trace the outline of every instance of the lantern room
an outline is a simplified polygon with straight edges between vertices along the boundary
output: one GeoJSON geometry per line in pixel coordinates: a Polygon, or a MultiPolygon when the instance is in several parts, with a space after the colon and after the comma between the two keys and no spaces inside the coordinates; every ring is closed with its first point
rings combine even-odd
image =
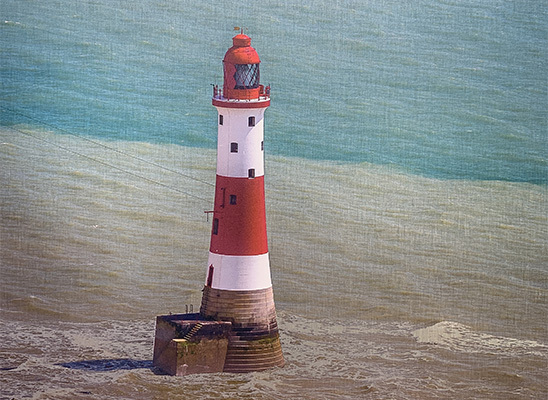
{"type": "Polygon", "coordinates": [[[259,68],[260,60],[258,55],[254,48],[250,46],[251,39],[246,35],[241,33],[233,37],[233,46],[227,51],[223,60],[224,72],[224,81],[222,98],[229,100],[257,100],[266,95],[264,85],[260,85],[260,75],[259,68]]]}

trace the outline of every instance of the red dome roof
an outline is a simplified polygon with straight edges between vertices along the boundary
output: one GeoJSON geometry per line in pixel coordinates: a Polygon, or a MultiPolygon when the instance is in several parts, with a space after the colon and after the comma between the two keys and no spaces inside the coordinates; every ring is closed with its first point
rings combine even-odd
{"type": "Polygon", "coordinates": [[[233,45],[239,47],[251,46],[250,45],[251,38],[246,35],[242,34],[241,34],[239,34],[233,37],[233,45]]]}
{"type": "Polygon", "coordinates": [[[233,64],[256,64],[261,62],[258,55],[254,48],[250,46],[251,39],[247,35],[241,34],[237,34],[233,39],[233,46],[227,51],[223,60],[226,64],[226,62],[233,64]]]}

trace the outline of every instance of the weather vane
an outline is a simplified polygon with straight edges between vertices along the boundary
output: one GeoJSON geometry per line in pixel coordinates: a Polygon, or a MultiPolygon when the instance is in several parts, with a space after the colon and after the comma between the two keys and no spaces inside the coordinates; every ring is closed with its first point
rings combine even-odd
{"type": "Polygon", "coordinates": [[[240,31],[240,34],[242,34],[245,32],[243,31],[249,29],[245,27],[246,28],[242,27],[236,26],[234,27],[234,31],[240,31]]]}

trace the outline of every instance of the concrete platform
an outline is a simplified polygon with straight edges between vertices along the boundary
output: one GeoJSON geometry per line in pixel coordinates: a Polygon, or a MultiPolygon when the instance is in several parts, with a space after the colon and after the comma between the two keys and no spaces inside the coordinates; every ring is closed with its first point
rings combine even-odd
{"type": "Polygon", "coordinates": [[[169,375],[185,376],[189,374],[223,372],[226,357],[230,332],[232,328],[232,323],[227,321],[204,320],[198,312],[192,314],[183,314],[158,316],[156,320],[156,329],[154,346],[153,365],[169,375]]]}

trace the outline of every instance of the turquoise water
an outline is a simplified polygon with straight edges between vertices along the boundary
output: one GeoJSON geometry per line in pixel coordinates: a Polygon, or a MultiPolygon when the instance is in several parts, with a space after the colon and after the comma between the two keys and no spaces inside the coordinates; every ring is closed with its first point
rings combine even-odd
{"type": "Polygon", "coordinates": [[[83,399],[247,398],[252,399],[535,399],[547,397],[548,320],[547,5],[539,1],[415,1],[251,2],[132,1],[4,1],[0,6],[0,338],[0,398],[83,399]],[[273,87],[272,104],[265,115],[267,225],[275,298],[286,365],[283,369],[243,375],[219,374],[178,378],[157,375],[150,369],[155,316],[199,306],[206,269],[211,223],[203,212],[212,208],[215,176],[216,112],[211,105],[211,83],[221,83],[223,55],[231,43],[234,25],[245,26],[261,57],[261,78],[273,87]]]}
{"type": "MultiPolygon", "coordinates": [[[[544,184],[548,182],[547,78],[548,8],[542,1],[418,1],[408,5],[397,1],[351,2],[243,2],[209,5],[183,1],[125,2],[121,1],[43,2],[5,1],[1,7],[1,106],[69,131],[112,140],[132,140],[215,148],[216,132],[210,104],[211,84],[222,82],[221,60],[231,41],[233,25],[245,25],[262,59],[262,77],[273,87],[273,102],[269,112],[267,143],[270,153],[312,159],[390,165],[410,173],[446,179],[500,180],[544,184]]],[[[29,121],[4,109],[1,116],[4,124],[29,121]]]]}

